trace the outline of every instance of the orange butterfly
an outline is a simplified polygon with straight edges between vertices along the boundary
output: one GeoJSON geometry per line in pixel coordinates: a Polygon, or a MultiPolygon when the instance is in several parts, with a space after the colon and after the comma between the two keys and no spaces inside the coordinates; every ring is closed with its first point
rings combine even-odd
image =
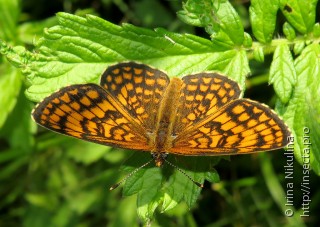
{"type": "Polygon", "coordinates": [[[221,155],[244,154],[281,148],[288,144],[287,137],[291,135],[287,126],[271,109],[264,105],[248,99],[239,98],[241,92],[238,84],[224,76],[214,73],[202,73],[171,79],[163,72],[143,64],[128,62],[110,66],[102,75],[100,85],[92,84],[74,85],[65,87],[47,97],[35,107],[32,116],[38,124],[53,131],[81,139],[105,145],[143,151],[151,151],[157,167],[161,166],[165,160],[167,154],[190,155],[196,156],[203,155],[221,155]]]}

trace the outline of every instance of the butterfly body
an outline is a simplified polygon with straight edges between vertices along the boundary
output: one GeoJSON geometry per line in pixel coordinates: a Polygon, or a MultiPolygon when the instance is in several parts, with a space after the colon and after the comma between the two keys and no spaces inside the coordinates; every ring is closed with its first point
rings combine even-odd
{"type": "Polygon", "coordinates": [[[251,100],[240,98],[241,91],[237,83],[224,76],[214,73],[202,73],[171,79],[163,72],[145,65],[131,62],[117,64],[109,67],[101,77],[100,85],[92,84],[72,85],[64,88],[50,95],[37,105],[32,114],[35,121],[42,126],[59,133],[100,144],[128,149],[151,152],[157,166],[162,166],[167,154],[190,155],[219,155],[244,154],[276,149],[283,147],[288,143],[287,138],[290,132],[284,122],[267,106],[251,100]]]}
{"type": "Polygon", "coordinates": [[[173,125],[177,112],[177,105],[180,94],[182,84],[181,80],[177,78],[173,78],[170,82],[166,90],[160,103],[160,107],[158,112],[156,121],[157,123],[155,129],[155,137],[153,142],[154,146],[154,152],[165,152],[172,147],[173,133],[173,125]]]}

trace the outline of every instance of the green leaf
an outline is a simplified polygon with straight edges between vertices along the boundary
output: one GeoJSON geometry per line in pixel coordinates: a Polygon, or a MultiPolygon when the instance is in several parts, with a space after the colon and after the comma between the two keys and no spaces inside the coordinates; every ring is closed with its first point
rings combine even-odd
{"type": "Polygon", "coordinates": [[[314,37],[318,38],[319,36],[320,38],[320,24],[318,23],[316,23],[313,28],[313,33],[314,37]]]}
{"type": "Polygon", "coordinates": [[[318,1],[316,0],[308,0],[304,1],[296,0],[280,0],[280,7],[283,13],[290,24],[297,30],[302,34],[306,34],[312,31],[315,22],[316,6],[318,1]]]}
{"type": "Polygon", "coordinates": [[[200,183],[203,183],[206,178],[216,181],[220,178],[215,173],[211,173],[211,166],[217,164],[220,159],[204,157],[190,157],[176,156],[172,155],[168,157],[168,161],[172,163],[185,172],[188,176],[185,175],[178,170],[165,163],[163,168],[153,167],[146,167],[136,172],[133,171],[150,160],[150,156],[142,153],[136,153],[127,161],[125,171],[127,174],[134,173],[126,181],[123,190],[123,195],[128,196],[138,193],[138,198],[137,202],[138,210],[138,215],[146,222],[152,217],[154,212],[157,207],[161,206],[161,211],[163,212],[173,208],[183,201],[190,207],[194,205],[201,191],[201,189],[192,182],[187,176],[200,183]]]}
{"type": "MultiPolygon", "coordinates": [[[[319,109],[319,103],[315,102],[319,94],[311,92],[317,90],[320,84],[318,79],[320,76],[320,62],[318,57],[320,53],[320,48],[318,44],[311,44],[304,49],[299,57],[294,62],[297,75],[297,80],[299,82],[295,85],[293,96],[289,102],[283,117],[293,131],[294,141],[294,151],[295,157],[299,162],[300,164],[304,164],[304,157],[307,146],[304,142],[304,135],[305,137],[304,128],[308,126],[310,119],[308,113],[310,108],[319,109]],[[308,100],[312,100],[311,104],[308,100]]],[[[319,169],[319,162],[314,157],[314,153],[319,151],[319,147],[315,147],[314,143],[310,148],[310,162],[313,169],[318,174],[320,174],[319,169]]],[[[311,141],[316,140],[312,138],[318,136],[318,131],[311,132],[306,136],[310,136],[311,141]]],[[[316,124],[315,120],[312,124],[316,124]]],[[[315,127],[313,126],[309,128],[315,127]]]]}
{"type": "MultiPolygon", "coordinates": [[[[121,27],[110,23],[90,14],[85,18],[64,13],[59,13],[58,17],[60,25],[47,29],[44,36],[37,44],[37,53],[17,51],[3,47],[2,50],[10,60],[14,62],[18,67],[22,67],[27,76],[28,81],[31,86],[27,89],[26,94],[31,100],[38,101],[60,88],[66,85],[93,82],[98,82],[100,76],[107,66],[119,61],[136,60],[153,66],[167,72],[169,76],[179,76],[209,70],[228,72],[235,71],[236,75],[229,75],[240,79],[242,84],[248,70],[239,70],[244,74],[239,75],[239,71],[230,69],[230,66],[239,60],[243,61],[243,52],[237,53],[238,50],[234,50],[218,53],[210,41],[199,37],[187,34],[183,35],[170,32],[158,28],[154,31],[125,24],[121,27]]],[[[246,65],[246,60],[242,63],[246,65]]]]}
{"type": "Polygon", "coordinates": [[[285,22],[283,26],[283,31],[287,39],[291,41],[295,39],[296,38],[296,34],[294,28],[287,22],[285,22]]]}
{"type": "Polygon", "coordinates": [[[13,47],[10,46],[6,43],[0,40],[0,53],[6,56],[7,60],[13,65],[17,68],[23,68],[23,72],[27,73],[28,72],[29,72],[28,68],[27,63],[34,55],[30,52],[26,51],[25,47],[21,46],[17,46],[13,47]]]}
{"type": "MultiPolygon", "coordinates": [[[[306,122],[308,129],[309,133],[306,133],[306,136],[304,142],[310,142],[312,147],[312,153],[314,158],[311,162],[312,167],[317,174],[320,175],[320,154],[319,150],[320,146],[320,105],[319,106],[320,100],[320,86],[312,86],[311,88],[307,90],[306,95],[306,99],[307,111],[306,118],[309,119],[313,119],[311,120],[307,120],[306,122]]],[[[308,144],[304,143],[306,149],[308,149],[308,144]]]]}
{"type": "Polygon", "coordinates": [[[288,46],[284,44],[277,46],[277,47],[273,56],[273,60],[271,65],[270,72],[269,83],[274,85],[275,92],[283,103],[287,103],[291,96],[294,86],[296,82],[296,73],[292,56],[290,50],[288,46]]]}
{"type": "Polygon", "coordinates": [[[211,169],[213,170],[210,170],[210,172],[207,172],[206,179],[212,183],[216,183],[220,182],[220,177],[218,173],[215,169],[211,169]]]}
{"type": "MultiPolygon", "coordinates": [[[[160,205],[162,198],[161,186],[163,177],[161,173],[161,169],[157,167],[153,167],[151,168],[144,168],[135,173],[126,180],[123,190],[123,194],[126,196],[132,195],[137,193],[137,202],[138,216],[146,222],[151,219],[156,208],[160,205]]],[[[126,171],[128,174],[133,173],[133,171],[144,163],[150,160],[150,154],[148,159],[146,155],[139,153],[141,154],[136,154],[126,163],[133,166],[131,167],[126,167],[126,171]]]]}
{"type": "MultiPolygon", "coordinates": [[[[178,202],[185,201],[190,208],[193,206],[201,192],[201,189],[185,175],[178,170],[174,170],[173,174],[172,174],[167,182],[167,186],[164,190],[174,201],[178,202]]],[[[195,157],[188,157],[178,156],[174,164],[183,171],[195,181],[202,184],[207,176],[207,172],[211,165],[211,158],[195,157]]],[[[169,161],[173,162],[173,159],[169,159],[169,161]]]]}
{"type": "Polygon", "coordinates": [[[221,71],[230,78],[239,83],[240,87],[242,88],[242,92],[244,91],[245,87],[245,83],[246,75],[247,77],[250,73],[250,69],[247,55],[245,50],[237,50],[224,69],[222,70],[221,71]]]}
{"type": "MultiPolygon", "coordinates": [[[[159,185],[161,184],[162,176],[161,171],[159,172],[160,169],[153,166],[152,167],[153,163],[146,167],[133,173],[128,179],[126,179],[124,186],[123,193],[125,196],[129,196],[134,194],[140,191],[142,187],[145,187],[145,185],[149,185],[149,178],[144,176],[148,172],[153,172],[154,176],[150,178],[158,182],[155,184],[159,185]]],[[[138,152],[139,153],[134,153],[126,162],[124,165],[124,171],[126,174],[130,174],[135,170],[152,159],[151,155],[149,154],[138,152]]]]}
{"type": "Polygon", "coordinates": [[[9,41],[10,40],[11,42],[17,39],[17,33],[16,28],[20,12],[19,1],[17,0],[0,0],[0,28],[0,39],[8,40],[9,41]]]}
{"type": "Polygon", "coordinates": [[[306,44],[305,45],[305,41],[297,41],[296,43],[295,41],[294,47],[294,51],[295,55],[299,55],[303,50],[306,44]]]}
{"type": "Polygon", "coordinates": [[[258,47],[254,49],[253,54],[255,60],[259,62],[264,62],[264,49],[261,45],[261,47],[258,47]]]}
{"type": "Polygon", "coordinates": [[[243,43],[244,47],[249,48],[253,47],[252,46],[252,38],[249,33],[244,32],[244,39],[243,43]]]}
{"type": "Polygon", "coordinates": [[[0,65],[0,75],[1,73],[0,80],[0,104],[1,108],[0,115],[0,128],[2,127],[7,118],[9,114],[13,109],[17,101],[17,97],[19,93],[21,85],[21,76],[20,72],[6,62],[6,63],[0,65]]]}
{"type": "Polygon", "coordinates": [[[162,207],[161,212],[166,212],[164,211],[170,210],[177,206],[179,203],[175,199],[171,197],[171,195],[165,192],[163,198],[162,207]]]}
{"type": "Polygon", "coordinates": [[[258,40],[263,43],[269,43],[271,42],[273,37],[276,24],[276,20],[277,12],[279,7],[279,3],[278,0],[277,1],[271,0],[252,0],[250,8],[249,7],[251,26],[252,24],[252,30],[254,35],[257,39],[258,40]]]}
{"type": "Polygon", "coordinates": [[[213,43],[219,50],[230,49],[235,46],[239,46],[243,44],[244,38],[244,30],[239,16],[235,10],[229,2],[225,0],[219,1],[203,0],[199,1],[193,0],[188,0],[183,6],[183,11],[178,12],[178,16],[185,22],[195,26],[200,26],[205,28],[208,34],[210,34],[213,43]]]}

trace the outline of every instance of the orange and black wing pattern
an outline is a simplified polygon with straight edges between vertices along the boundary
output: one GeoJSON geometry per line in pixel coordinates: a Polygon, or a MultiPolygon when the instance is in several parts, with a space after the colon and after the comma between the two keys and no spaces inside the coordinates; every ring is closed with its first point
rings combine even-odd
{"type": "Polygon", "coordinates": [[[121,63],[110,67],[102,74],[100,85],[111,95],[117,99],[136,122],[146,129],[147,132],[153,132],[155,129],[159,108],[166,89],[170,81],[167,75],[161,71],[150,67],[146,65],[132,62],[125,63],[121,63]]]}
{"type": "Polygon", "coordinates": [[[88,84],[84,85],[74,85],[63,88],[46,98],[36,106],[32,114],[35,121],[42,126],[56,132],[77,138],[101,144],[124,148],[140,150],[150,150],[148,143],[148,138],[145,129],[136,122],[120,102],[110,95],[100,86],[93,84],[88,84]]]}
{"type": "Polygon", "coordinates": [[[37,105],[32,114],[35,121],[39,124],[51,130],[77,138],[93,142],[117,147],[155,152],[165,152],[186,155],[218,155],[241,154],[276,149],[283,147],[288,143],[287,138],[291,133],[283,121],[271,109],[264,105],[247,99],[239,99],[241,91],[237,83],[224,76],[214,73],[202,73],[183,77],[182,80],[178,79],[170,80],[166,74],[149,66],[132,62],[111,65],[102,75],[100,85],[90,84],[68,86],[52,94],[37,105]],[[177,93],[171,91],[174,87],[179,87],[177,93]],[[164,114],[165,108],[169,106],[170,111],[164,114]],[[155,149],[155,144],[161,144],[162,147],[155,149]],[[175,93],[177,98],[168,97],[175,93]],[[155,141],[157,139],[166,141],[155,141]]]}
{"type": "Polygon", "coordinates": [[[284,147],[288,143],[287,138],[291,133],[283,121],[279,118],[275,112],[265,105],[259,103],[248,99],[239,99],[240,91],[239,87],[231,79],[217,75],[211,74],[212,81],[217,81],[211,86],[215,89],[209,89],[208,83],[201,77],[192,77],[192,81],[188,78],[183,80],[186,84],[184,85],[185,89],[181,95],[185,100],[180,108],[179,118],[176,120],[175,124],[178,129],[172,142],[172,146],[168,152],[183,155],[221,155],[242,154],[277,149],[284,147]],[[215,96],[211,100],[207,97],[215,96]],[[197,87],[193,83],[198,83],[197,87]],[[188,86],[191,82],[192,86],[188,86]]]}
{"type": "Polygon", "coordinates": [[[241,91],[237,83],[231,80],[224,76],[220,75],[216,73],[202,73],[198,74],[190,75],[182,78],[183,84],[181,90],[181,94],[178,103],[177,117],[174,126],[174,135],[176,135],[205,118],[209,116],[228,103],[235,99],[239,98],[241,91]]]}

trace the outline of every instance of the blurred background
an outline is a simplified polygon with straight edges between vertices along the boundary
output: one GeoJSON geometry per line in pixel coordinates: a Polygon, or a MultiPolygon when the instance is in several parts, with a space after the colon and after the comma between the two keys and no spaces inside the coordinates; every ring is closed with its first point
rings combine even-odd
{"type": "MultiPolygon", "coordinates": [[[[122,197],[121,188],[110,192],[107,188],[121,178],[120,165],[132,155],[132,151],[124,151],[81,141],[53,133],[38,127],[32,122],[30,114],[34,104],[25,98],[24,91],[28,85],[20,71],[15,68],[0,54],[0,98],[3,104],[0,111],[0,226],[141,226],[136,210],[135,196],[122,197]]],[[[294,163],[294,199],[295,215],[289,218],[284,214],[286,195],[285,165],[287,161],[283,150],[256,155],[235,156],[229,161],[223,159],[216,167],[222,182],[213,185],[207,182],[195,207],[189,209],[183,202],[175,208],[165,213],[157,211],[151,226],[277,226],[281,225],[292,226],[319,226],[320,220],[317,214],[320,202],[320,194],[317,187],[320,183],[319,177],[311,173],[310,180],[311,195],[310,216],[303,218],[298,217],[302,212],[302,194],[300,185],[302,181],[302,168],[298,163],[294,163]]],[[[190,33],[206,38],[210,38],[202,28],[196,28],[185,24],[178,19],[175,13],[182,9],[182,2],[177,0],[133,0],[129,1],[115,0],[61,0],[57,1],[35,0],[14,1],[0,0],[0,38],[13,46],[21,45],[32,51],[34,42],[41,36],[43,29],[58,24],[55,14],[59,12],[66,12],[78,15],[93,14],[101,17],[115,24],[128,23],[147,28],[163,27],[170,31],[181,33],[190,33]]],[[[272,87],[268,85],[268,69],[273,58],[266,56],[264,63],[251,60],[252,75],[248,78],[245,96],[267,104],[273,108],[276,98],[272,87]]],[[[248,12],[250,1],[230,1],[241,17],[246,31],[251,34],[248,12]]]]}

